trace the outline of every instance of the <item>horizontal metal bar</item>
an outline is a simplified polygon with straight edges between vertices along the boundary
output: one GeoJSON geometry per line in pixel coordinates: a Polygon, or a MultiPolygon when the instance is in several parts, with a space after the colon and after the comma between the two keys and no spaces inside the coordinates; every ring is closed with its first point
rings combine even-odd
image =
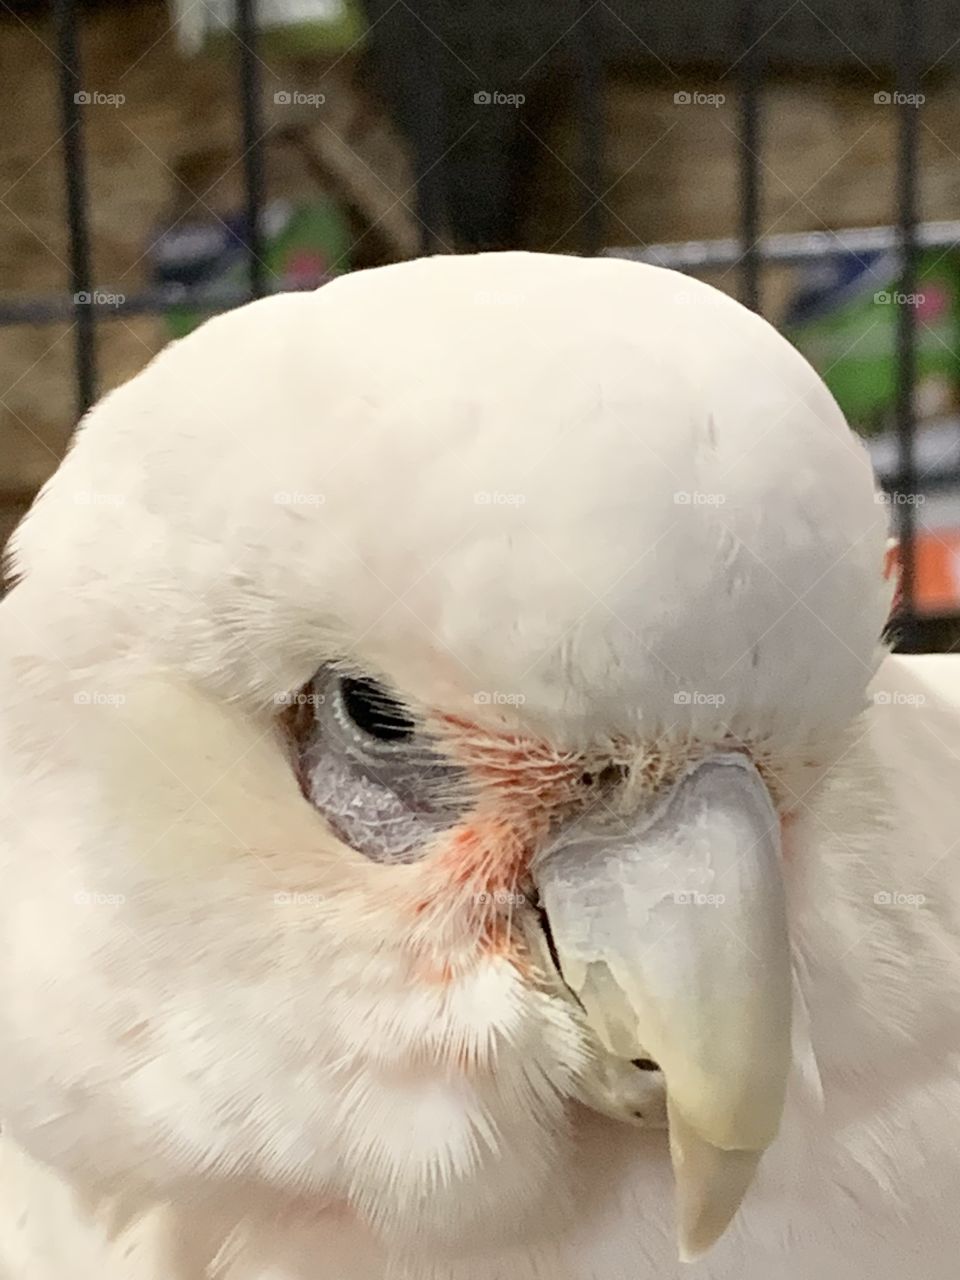
{"type": "MultiPolygon", "coordinates": [[[[759,258],[766,263],[800,264],[852,254],[899,250],[901,231],[895,224],[868,227],[792,233],[779,233],[761,237],[756,245],[759,258]]],[[[642,247],[612,247],[603,251],[606,256],[642,261],[683,270],[705,269],[734,265],[743,257],[743,244],[737,237],[708,240],[658,243],[642,247]]],[[[960,219],[918,223],[916,230],[916,243],[920,248],[948,249],[960,244],[960,219]]]]}
{"type": "MultiPolygon", "coordinates": [[[[761,238],[758,247],[762,261],[800,264],[855,252],[899,251],[899,230],[895,225],[860,228],[844,228],[830,231],[777,234],[761,238]]],[[[182,307],[209,315],[249,301],[249,290],[232,287],[196,290],[183,286],[168,286],[125,295],[116,290],[97,287],[90,295],[99,320],[121,315],[162,315],[182,307]]],[[[604,255],[657,263],[681,269],[705,269],[735,264],[743,253],[740,239],[727,238],[712,240],[658,243],[645,247],[612,247],[603,251],[604,255]]],[[[0,327],[57,323],[72,320],[77,308],[71,295],[54,295],[35,297],[0,297],[0,327]]],[[[921,222],[916,229],[919,247],[948,249],[960,244],[960,220],[921,222]]]]}
{"type": "MultiPolygon", "coordinates": [[[[98,321],[108,321],[119,316],[142,315],[163,315],[182,309],[211,314],[228,310],[250,301],[249,286],[195,289],[184,286],[167,286],[126,295],[114,290],[99,288],[92,290],[87,305],[96,312],[98,321]]],[[[0,327],[59,323],[73,319],[78,307],[70,295],[48,295],[42,297],[0,298],[0,327]]]]}
{"type": "MultiPolygon", "coordinates": [[[[949,416],[938,420],[928,421],[917,434],[915,468],[918,483],[921,487],[929,484],[934,477],[953,476],[960,470],[960,418],[949,416]]],[[[900,467],[899,441],[896,432],[891,430],[867,440],[867,446],[875,472],[886,483],[887,476],[903,488],[904,474],[900,467]]]]}
{"type": "Polygon", "coordinates": [[[928,494],[946,489],[960,490],[960,469],[953,468],[940,472],[932,473],[915,479],[908,476],[876,473],[877,484],[887,493],[913,493],[928,494]]]}

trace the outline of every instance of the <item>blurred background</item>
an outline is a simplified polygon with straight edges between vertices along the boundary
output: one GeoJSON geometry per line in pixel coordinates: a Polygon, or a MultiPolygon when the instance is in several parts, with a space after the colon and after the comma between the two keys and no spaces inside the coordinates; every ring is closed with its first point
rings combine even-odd
{"type": "Polygon", "coordinates": [[[0,541],[6,537],[62,454],[81,411],[209,314],[270,291],[316,287],[337,274],[422,254],[514,247],[641,258],[698,274],[761,311],[801,349],[825,377],[854,427],[867,437],[899,547],[902,588],[896,635],[902,649],[957,648],[960,631],[960,0],[675,0],[656,6],[625,0],[0,0],[0,390],[0,541]]]}

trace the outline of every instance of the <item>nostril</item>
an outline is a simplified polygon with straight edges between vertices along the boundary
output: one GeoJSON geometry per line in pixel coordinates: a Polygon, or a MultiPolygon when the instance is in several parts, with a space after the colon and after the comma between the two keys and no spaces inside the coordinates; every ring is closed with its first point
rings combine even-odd
{"type": "Polygon", "coordinates": [[[632,1060],[632,1065],[643,1071],[660,1071],[659,1064],[650,1058],[640,1058],[632,1060]]]}
{"type": "Polygon", "coordinates": [[[622,782],[626,776],[626,771],[623,766],[611,763],[604,766],[599,772],[586,771],[581,774],[580,779],[581,786],[589,787],[597,786],[603,789],[608,789],[622,782]]]}

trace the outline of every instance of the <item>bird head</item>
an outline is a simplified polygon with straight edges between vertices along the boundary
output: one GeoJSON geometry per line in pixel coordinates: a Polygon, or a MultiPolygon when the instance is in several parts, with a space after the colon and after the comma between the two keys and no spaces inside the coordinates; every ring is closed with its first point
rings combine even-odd
{"type": "Polygon", "coordinates": [[[8,896],[18,901],[16,976],[4,978],[2,1098],[12,1131],[40,1155],[101,1190],[136,1184],[152,1195],[248,1194],[345,1203],[384,1237],[466,1232],[548,1194],[579,1114],[669,1128],[682,1251],[693,1256],[725,1230],[778,1126],[791,1058],[790,926],[782,882],[790,819],[845,749],[875,666],[890,594],[881,577],[886,533],[867,458],[819,377],[765,321],[710,287],[649,265],[511,253],[429,259],[351,275],[310,294],[272,297],[208,322],[95,407],[14,542],[17,585],[4,604],[8,896]]]}

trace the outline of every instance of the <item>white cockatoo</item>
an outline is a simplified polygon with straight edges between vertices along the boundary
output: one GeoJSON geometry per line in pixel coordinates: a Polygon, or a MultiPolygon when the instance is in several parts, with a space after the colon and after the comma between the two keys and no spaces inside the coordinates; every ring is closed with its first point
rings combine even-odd
{"type": "Polygon", "coordinates": [[[650,265],[513,253],[433,258],[351,275],[310,294],[271,297],[210,321],[98,404],[14,540],[15,586],[2,605],[2,860],[0,995],[0,1275],[5,1280],[545,1280],[955,1280],[960,1254],[960,671],[954,657],[888,657],[879,643],[893,589],[882,573],[888,522],[865,455],[818,376],[764,320],[707,286],[650,265]]]}

